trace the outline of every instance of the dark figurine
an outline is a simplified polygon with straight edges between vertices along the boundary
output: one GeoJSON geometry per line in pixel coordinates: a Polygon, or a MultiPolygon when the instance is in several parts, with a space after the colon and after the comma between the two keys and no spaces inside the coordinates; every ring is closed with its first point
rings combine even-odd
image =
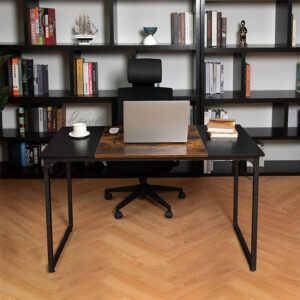
{"type": "Polygon", "coordinates": [[[239,45],[241,48],[243,44],[244,47],[247,47],[248,46],[246,40],[247,28],[245,26],[245,21],[243,20],[241,21],[240,30],[240,38],[239,45]]]}

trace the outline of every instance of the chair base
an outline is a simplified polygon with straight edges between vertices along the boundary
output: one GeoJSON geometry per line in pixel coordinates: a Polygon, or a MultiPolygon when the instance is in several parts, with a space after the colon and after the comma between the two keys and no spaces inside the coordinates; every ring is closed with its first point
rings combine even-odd
{"type": "Polygon", "coordinates": [[[111,193],[116,192],[131,192],[123,201],[116,206],[115,211],[115,218],[118,219],[122,218],[123,216],[122,212],[119,210],[141,195],[143,199],[148,195],[154,200],[166,208],[165,217],[168,218],[172,218],[173,215],[171,210],[171,206],[154,191],[179,191],[178,197],[182,199],[185,198],[185,194],[182,188],[178,187],[174,187],[155,185],[151,185],[147,183],[146,178],[142,177],[139,178],[140,184],[138,185],[127,186],[114,188],[105,189],[105,199],[109,200],[113,197],[111,193]]]}

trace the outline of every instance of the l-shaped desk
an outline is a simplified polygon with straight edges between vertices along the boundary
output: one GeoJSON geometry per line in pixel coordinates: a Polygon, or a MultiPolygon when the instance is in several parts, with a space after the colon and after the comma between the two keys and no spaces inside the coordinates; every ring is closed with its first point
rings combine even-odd
{"type": "Polygon", "coordinates": [[[108,135],[108,128],[102,127],[89,127],[90,136],[84,139],[76,140],[70,138],[69,133],[73,129],[70,127],[64,127],[55,135],[42,153],[41,157],[44,161],[44,174],[46,209],[47,238],[48,254],[48,268],[49,272],[54,272],[56,264],[59,258],[73,227],[72,189],[71,178],[71,170],[70,166],[72,162],[85,161],[120,161],[183,160],[193,161],[210,160],[226,160],[233,161],[234,190],[233,205],[233,225],[252,272],[256,270],[257,234],[258,198],[259,174],[259,157],[264,156],[264,154],[256,144],[249,136],[241,126],[237,124],[236,128],[239,135],[236,140],[210,140],[207,135],[206,130],[206,126],[189,126],[189,134],[188,143],[184,144],[124,144],[122,129],[116,136],[108,135]],[[53,245],[51,199],[50,176],[49,172],[52,164],[62,162],[66,163],[67,184],[68,196],[68,226],[58,247],[54,255],[53,245]],[[253,165],[252,219],[251,250],[250,251],[239,227],[238,222],[238,189],[239,161],[251,161],[253,165]]]}

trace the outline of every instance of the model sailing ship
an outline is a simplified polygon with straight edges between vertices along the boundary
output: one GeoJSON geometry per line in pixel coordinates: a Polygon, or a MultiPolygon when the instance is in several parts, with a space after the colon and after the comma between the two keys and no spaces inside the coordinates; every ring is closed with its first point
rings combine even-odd
{"type": "Polygon", "coordinates": [[[80,13],[78,20],[78,24],[75,25],[75,38],[79,41],[79,45],[89,45],[97,33],[98,31],[97,27],[94,24],[90,19],[89,15],[82,14],[82,16],[80,13]]]}

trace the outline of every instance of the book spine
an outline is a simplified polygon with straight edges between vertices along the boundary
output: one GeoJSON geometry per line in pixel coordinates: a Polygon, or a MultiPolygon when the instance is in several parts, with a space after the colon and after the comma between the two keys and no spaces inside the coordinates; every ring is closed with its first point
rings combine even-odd
{"type": "Polygon", "coordinates": [[[62,118],[61,113],[62,115],[62,110],[61,108],[57,108],[57,131],[58,131],[60,130],[62,126],[62,122],[60,121],[62,121],[61,116],[62,118]]]}
{"type": "Polygon", "coordinates": [[[23,91],[22,76],[22,60],[20,57],[18,60],[18,74],[19,88],[19,92],[20,96],[23,96],[23,91]]]}
{"type": "Polygon", "coordinates": [[[61,115],[61,125],[62,127],[66,126],[66,106],[62,106],[61,111],[62,112],[61,115]]]}
{"type": "Polygon", "coordinates": [[[180,16],[180,44],[184,45],[185,43],[185,37],[186,39],[185,32],[186,28],[184,27],[186,26],[185,23],[186,22],[185,17],[185,13],[181,13],[179,14],[180,16]]]}
{"type": "Polygon", "coordinates": [[[44,95],[48,95],[49,94],[49,90],[48,73],[48,65],[42,65],[42,79],[43,93],[44,95]]]}
{"type": "Polygon", "coordinates": [[[21,164],[23,166],[27,166],[26,159],[26,144],[25,142],[21,142],[20,144],[20,148],[21,164]]]}
{"type": "Polygon", "coordinates": [[[227,18],[225,17],[223,17],[221,23],[222,21],[222,27],[221,42],[221,47],[226,47],[226,43],[227,31],[227,18]]]}
{"type": "Polygon", "coordinates": [[[217,63],[213,63],[213,94],[216,94],[217,86],[217,63]]]}
{"type": "Polygon", "coordinates": [[[250,97],[250,70],[251,72],[250,64],[246,64],[246,97],[250,97]]]}
{"type": "Polygon", "coordinates": [[[220,93],[223,94],[224,92],[224,65],[221,65],[221,69],[220,82],[220,93]]]}
{"type": "Polygon", "coordinates": [[[189,44],[193,44],[194,42],[194,23],[195,21],[194,14],[193,12],[189,12],[189,44]]]}
{"type": "Polygon", "coordinates": [[[48,132],[52,132],[52,108],[53,107],[49,106],[47,112],[47,130],[48,132]]]}
{"type": "Polygon", "coordinates": [[[7,62],[7,67],[8,77],[9,91],[9,95],[12,96],[13,94],[13,80],[12,65],[12,61],[10,58],[7,62]]]}
{"type": "Polygon", "coordinates": [[[43,67],[42,65],[38,65],[37,67],[37,71],[38,85],[38,95],[43,95],[43,72],[42,67],[43,67]]]}
{"type": "Polygon", "coordinates": [[[57,131],[57,107],[53,107],[52,110],[52,131],[55,131],[53,132],[57,131]]]}
{"type": "Polygon", "coordinates": [[[26,75],[27,79],[28,95],[33,95],[34,93],[34,85],[33,68],[33,59],[27,59],[26,62],[26,75]]]}
{"type": "Polygon", "coordinates": [[[29,126],[32,132],[39,132],[39,115],[38,108],[34,108],[36,107],[32,108],[31,108],[29,112],[29,126]]]}
{"type": "Polygon", "coordinates": [[[49,26],[50,44],[52,45],[56,45],[56,24],[55,9],[53,8],[48,8],[49,26]]]}
{"type": "Polygon", "coordinates": [[[43,25],[43,8],[38,8],[38,12],[39,24],[39,45],[43,45],[44,43],[43,25]]]}
{"type": "Polygon", "coordinates": [[[23,94],[24,96],[28,96],[29,95],[28,88],[27,71],[27,60],[25,59],[24,58],[21,62],[22,66],[22,82],[23,94]]]}
{"type": "Polygon", "coordinates": [[[212,47],[217,47],[217,11],[212,11],[212,47]]]}
{"type": "Polygon", "coordinates": [[[207,14],[207,47],[212,47],[212,11],[208,11],[207,14]]]}
{"type": "Polygon", "coordinates": [[[222,14],[223,13],[219,12],[217,14],[217,47],[221,47],[222,33],[222,14]]]}
{"type": "Polygon", "coordinates": [[[193,111],[193,107],[191,104],[190,108],[190,112],[189,125],[193,125],[193,115],[194,109],[193,111]]]}
{"type": "Polygon", "coordinates": [[[78,96],[83,96],[83,59],[77,59],[77,64],[76,62],[77,70],[77,92],[78,96]]]}
{"type": "Polygon", "coordinates": [[[221,65],[220,63],[216,63],[216,93],[219,94],[221,93],[221,65]]]}
{"type": "Polygon", "coordinates": [[[84,95],[89,95],[89,76],[88,67],[88,63],[84,62],[86,63],[83,63],[83,81],[84,95]]]}
{"type": "Polygon", "coordinates": [[[205,93],[209,94],[210,92],[210,64],[211,63],[207,62],[205,64],[205,72],[206,84],[205,93]]]}
{"type": "Polygon", "coordinates": [[[34,65],[33,70],[33,79],[34,91],[34,95],[38,95],[38,65],[34,65]]]}
{"type": "Polygon", "coordinates": [[[177,13],[175,13],[174,25],[174,29],[175,33],[174,31],[175,41],[175,45],[178,45],[179,43],[179,24],[180,26],[179,19],[179,14],[177,13]]]}
{"type": "Polygon", "coordinates": [[[171,44],[175,44],[175,25],[176,13],[171,13],[171,44]]]}
{"type": "Polygon", "coordinates": [[[176,35],[177,35],[177,44],[181,44],[181,20],[179,12],[177,15],[178,29],[178,31],[176,35]]]}
{"type": "Polygon", "coordinates": [[[19,125],[19,132],[21,136],[24,136],[25,132],[25,113],[24,106],[23,108],[22,106],[18,108],[19,125]]]}
{"type": "Polygon", "coordinates": [[[88,64],[88,74],[89,90],[89,95],[93,95],[93,88],[92,73],[92,64],[90,61],[88,64]]]}
{"type": "Polygon", "coordinates": [[[209,80],[209,93],[212,94],[214,93],[213,89],[214,75],[214,65],[211,61],[209,64],[209,77],[210,75],[209,80]]]}
{"type": "Polygon", "coordinates": [[[37,144],[34,144],[33,147],[33,163],[34,165],[38,165],[39,163],[39,148],[37,144]]]}
{"type": "Polygon", "coordinates": [[[94,62],[92,64],[92,74],[93,90],[93,95],[97,95],[98,89],[98,78],[97,74],[98,74],[97,68],[97,64],[98,63],[94,62]]]}
{"type": "Polygon", "coordinates": [[[73,85],[74,91],[73,89],[74,95],[77,95],[77,75],[78,77],[77,72],[77,67],[76,63],[77,59],[73,59],[73,85]]]}
{"type": "Polygon", "coordinates": [[[36,33],[36,45],[39,45],[40,41],[40,33],[39,18],[39,8],[37,7],[35,7],[35,17],[36,31],[35,29],[36,33]]]}
{"type": "Polygon", "coordinates": [[[35,12],[35,8],[32,8],[28,10],[28,15],[29,21],[28,23],[29,27],[30,39],[31,45],[36,45],[36,29],[35,12]]]}
{"type": "Polygon", "coordinates": [[[13,91],[13,96],[18,96],[20,95],[19,82],[19,75],[18,62],[18,58],[12,58],[12,73],[13,91]]]}
{"type": "Polygon", "coordinates": [[[204,47],[207,47],[207,12],[205,12],[205,16],[204,27],[204,47]]]}
{"type": "Polygon", "coordinates": [[[38,129],[39,128],[38,132],[43,132],[43,107],[39,107],[38,109],[39,123],[38,129]]]}
{"type": "Polygon", "coordinates": [[[293,14],[292,16],[292,47],[296,47],[296,20],[293,14]]]}
{"type": "Polygon", "coordinates": [[[190,38],[190,34],[189,32],[191,24],[190,23],[190,16],[189,12],[186,12],[184,13],[185,17],[185,44],[191,44],[190,38]]]}
{"type": "Polygon", "coordinates": [[[46,45],[50,45],[50,39],[49,22],[49,17],[48,8],[44,8],[44,29],[45,39],[45,43],[46,45]]]}
{"type": "Polygon", "coordinates": [[[43,107],[43,132],[48,132],[48,109],[47,107],[43,107]]]}

